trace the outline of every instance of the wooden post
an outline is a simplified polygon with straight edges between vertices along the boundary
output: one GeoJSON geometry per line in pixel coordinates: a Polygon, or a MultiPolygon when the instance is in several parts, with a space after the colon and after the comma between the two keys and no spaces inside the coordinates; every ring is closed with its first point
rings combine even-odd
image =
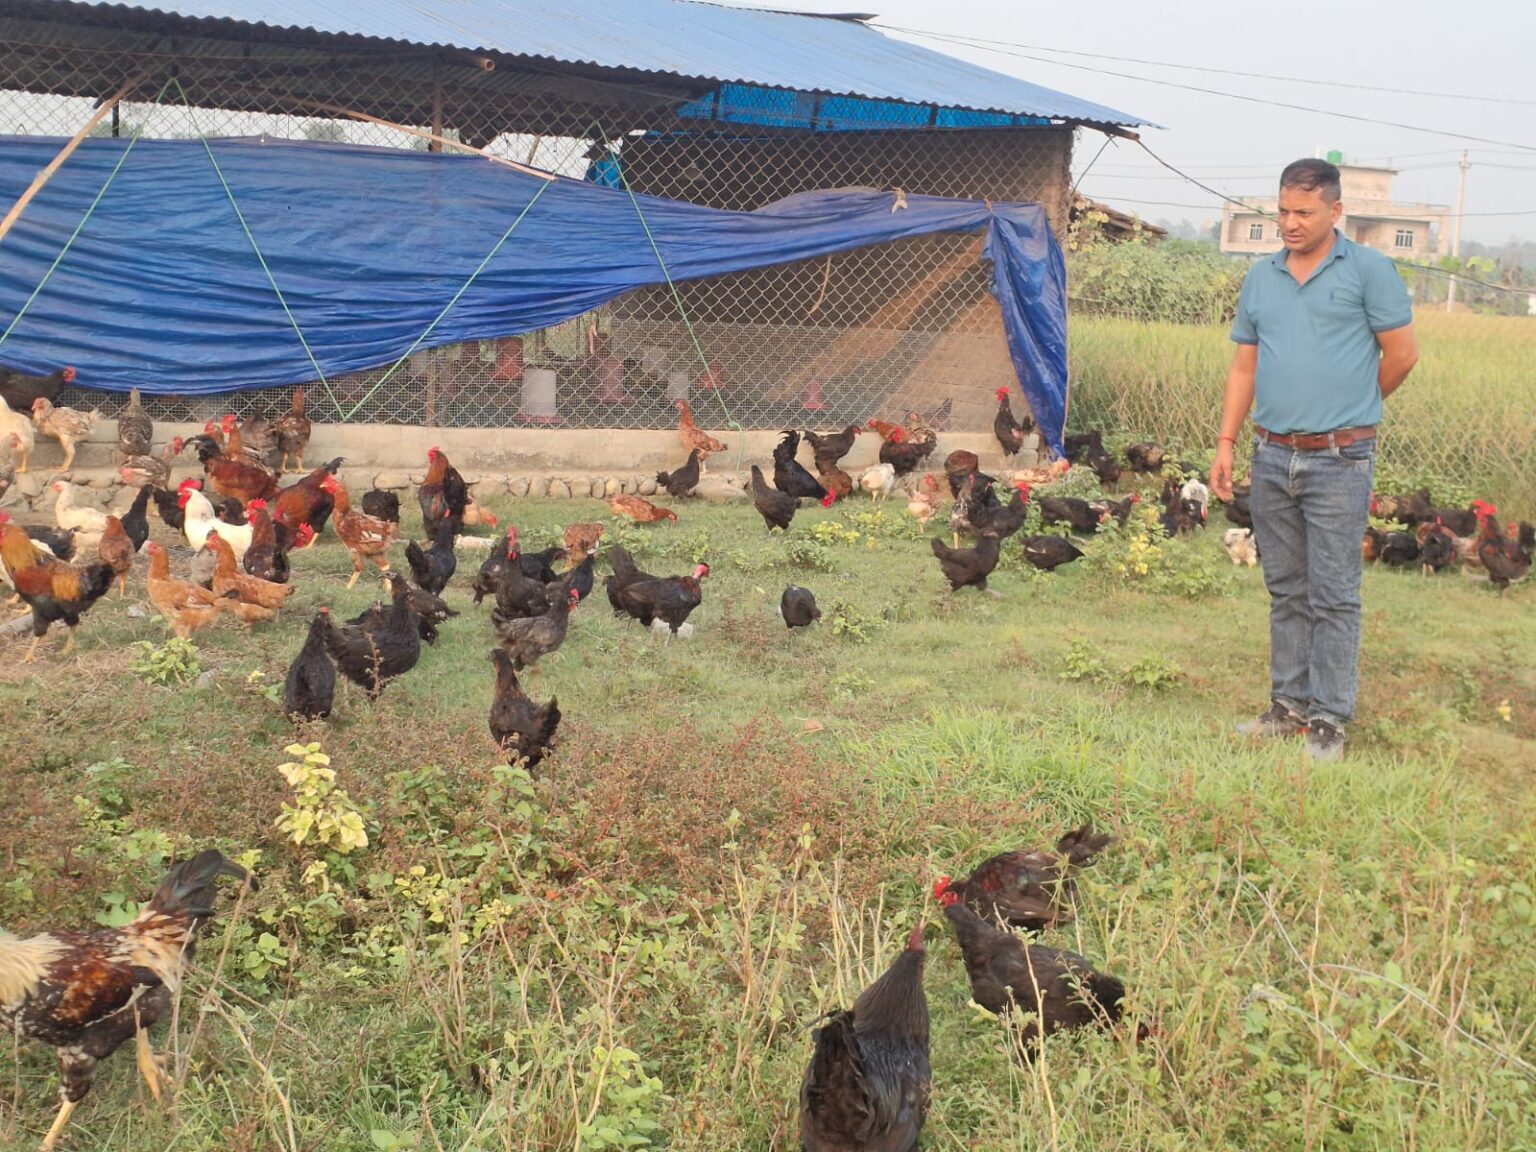
{"type": "Polygon", "coordinates": [[[41,170],[0,223],[0,240],[4,239],[28,205],[42,188],[89,134],[107,115],[115,110],[119,102],[138,85],[143,76],[137,76],[124,85],[95,111],[45,168],[41,170]]]}

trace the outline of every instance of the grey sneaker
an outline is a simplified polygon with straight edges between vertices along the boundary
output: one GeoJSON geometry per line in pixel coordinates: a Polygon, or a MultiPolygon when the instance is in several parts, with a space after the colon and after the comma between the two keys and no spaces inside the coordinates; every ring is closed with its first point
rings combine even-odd
{"type": "Polygon", "coordinates": [[[1303,716],[1277,700],[1273,701],[1269,709],[1255,719],[1238,724],[1235,729],[1242,735],[1263,738],[1270,738],[1297,735],[1307,730],[1307,722],[1303,716]]]}
{"type": "Polygon", "coordinates": [[[1313,760],[1319,762],[1332,762],[1340,760],[1344,754],[1345,735],[1343,730],[1327,720],[1315,719],[1309,723],[1306,738],[1307,751],[1313,760]]]}

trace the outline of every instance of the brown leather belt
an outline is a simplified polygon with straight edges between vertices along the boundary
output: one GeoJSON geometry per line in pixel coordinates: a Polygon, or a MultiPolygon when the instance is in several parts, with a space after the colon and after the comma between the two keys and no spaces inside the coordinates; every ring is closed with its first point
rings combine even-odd
{"type": "Polygon", "coordinates": [[[1255,425],[1255,434],[1262,441],[1290,448],[1297,451],[1316,451],[1347,447],[1352,444],[1376,438],[1376,426],[1362,426],[1338,429],[1323,433],[1309,433],[1275,434],[1255,425]]]}

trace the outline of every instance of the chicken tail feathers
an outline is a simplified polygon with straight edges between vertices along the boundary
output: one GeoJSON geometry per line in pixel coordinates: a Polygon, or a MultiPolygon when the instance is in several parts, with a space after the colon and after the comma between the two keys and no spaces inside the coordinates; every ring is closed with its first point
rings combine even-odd
{"type": "Polygon", "coordinates": [[[212,916],[215,910],[215,881],[218,876],[224,875],[255,886],[255,880],[246,869],[230,861],[216,850],[210,849],[174,866],[150,900],[149,909],[165,915],[177,915],[199,920],[212,916]]]}
{"type": "Polygon", "coordinates": [[[1095,833],[1090,821],[1063,835],[1057,843],[1057,851],[1074,867],[1085,866],[1113,840],[1109,833],[1095,833]]]}
{"type": "Polygon", "coordinates": [[[1102,1012],[1109,1023],[1114,1024],[1120,1021],[1122,1013],[1121,1006],[1125,993],[1125,985],[1118,977],[1094,971],[1084,979],[1084,990],[1092,999],[1098,1011],[1102,1012]]]}

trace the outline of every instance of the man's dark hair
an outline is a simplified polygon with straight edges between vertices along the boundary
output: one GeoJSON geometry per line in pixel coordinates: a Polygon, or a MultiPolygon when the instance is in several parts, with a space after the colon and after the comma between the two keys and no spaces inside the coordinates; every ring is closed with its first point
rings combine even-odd
{"type": "Polygon", "coordinates": [[[1341,197],[1341,176],[1338,168],[1333,164],[1321,159],[1302,159],[1287,165],[1281,174],[1279,183],[1280,189],[1293,188],[1319,192],[1326,202],[1331,203],[1339,201],[1341,197]]]}

